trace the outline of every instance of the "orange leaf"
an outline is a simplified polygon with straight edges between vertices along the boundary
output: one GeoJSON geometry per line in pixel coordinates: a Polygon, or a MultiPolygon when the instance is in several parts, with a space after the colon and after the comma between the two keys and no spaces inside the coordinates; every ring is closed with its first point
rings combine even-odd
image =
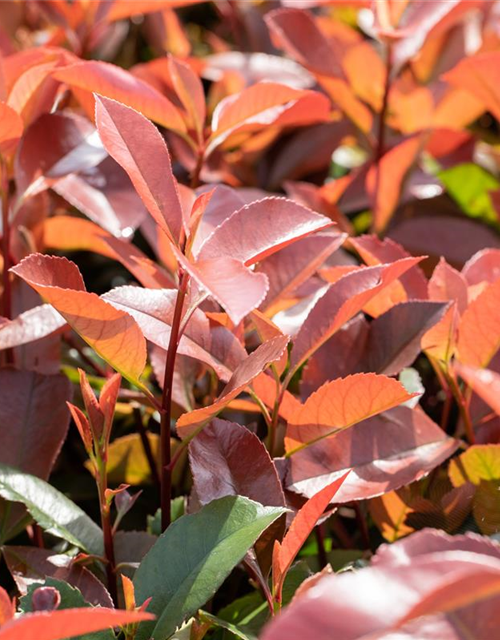
{"type": "Polygon", "coordinates": [[[276,540],[273,555],[273,575],[274,591],[279,597],[285,577],[294,560],[323,513],[334,497],[348,475],[349,471],[316,494],[304,504],[295,517],[282,543],[276,540]]]}
{"type": "Polygon", "coordinates": [[[124,104],[140,112],[147,118],[171,130],[186,133],[186,126],[178,111],[170,101],[158,91],[150,85],[121,68],[109,63],[98,61],[82,61],[55,72],[52,76],[76,90],[79,98],[91,119],[93,114],[94,100],[90,93],[96,93],[124,104]]]}
{"type": "Polygon", "coordinates": [[[360,373],[326,383],[310,396],[288,423],[285,439],[285,448],[288,456],[305,447],[360,422],[403,403],[418,394],[409,394],[400,382],[386,376],[369,373],[360,373]]]}
{"type": "Polygon", "coordinates": [[[406,140],[386,153],[379,162],[371,167],[366,177],[366,187],[372,203],[376,232],[381,232],[386,228],[398,204],[404,180],[407,174],[416,160],[422,144],[421,136],[415,136],[406,140]]]}
{"type": "Polygon", "coordinates": [[[0,154],[5,155],[11,154],[15,149],[17,144],[23,133],[24,124],[21,118],[15,110],[3,102],[0,102],[0,154]]]}
{"type": "Polygon", "coordinates": [[[129,612],[97,607],[59,610],[48,612],[36,612],[23,615],[3,625],[0,630],[0,640],[54,640],[64,640],[69,637],[78,636],[113,627],[155,619],[152,614],[141,612],[129,612]]]}
{"type": "Polygon", "coordinates": [[[500,347],[500,279],[491,284],[470,304],[460,320],[457,350],[459,361],[463,364],[479,367],[486,367],[500,347]]]}
{"type": "Polygon", "coordinates": [[[484,109],[492,112],[497,119],[500,119],[500,52],[493,52],[481,53],[477,55],[463,58],[453,69],[444,75],[444,79],[452,85],[467,91],[484,105],[484,109]]]}
{"type": "Polygon", "coordinates": [[[289,340],[288,336],[279,336],[261,345],[237,367],[228,383],[216,401],[211,405],[182,415],[177,422],[177,432],[182,439],[191,438],[206,424],[220,412],[250,384],[269,364],[278,360],[282,357],[289,340]]]}
{"type": "Polygon", "coordinates": [[[70,326],[108,363],[130,381],[140,385],[139,379],[146,362],[146,341],[138,325],[130,315],[113,307],[95,294],[87,292],[81,275],[76,265],[65,258],[45,256],[38,254],[32,254],[11,269],[15,273],[34,289],[63,316],[70,326]]]}

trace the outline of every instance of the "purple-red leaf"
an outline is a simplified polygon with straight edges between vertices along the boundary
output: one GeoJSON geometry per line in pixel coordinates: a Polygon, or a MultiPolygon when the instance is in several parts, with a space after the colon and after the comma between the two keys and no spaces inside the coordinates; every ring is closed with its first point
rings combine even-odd
{"type": "Polygon", "coordinates": [[[174,242],[179,242],[183,223],[183,216],[176,182],[172,172],[170,157],[165,143],[155,126],[135,110],[120,103],[101,96],[96,96],[96,125],[106,150],[126,171],[145,205],[157,223],[174,242]]]}

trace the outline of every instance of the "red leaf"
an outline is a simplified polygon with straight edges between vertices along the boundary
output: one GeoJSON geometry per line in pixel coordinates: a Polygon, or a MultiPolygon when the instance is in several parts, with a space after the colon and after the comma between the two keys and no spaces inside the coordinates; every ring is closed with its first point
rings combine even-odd
{"type": "Polygon", "coordinates": [[[24,125],[22,120],[18,113],[4,102],[0,102],[0,153],[3,155],[10,155],[15,149],[23,133],[24,125]]]}
{"type": "Polygon", "coordinates": [[[472,388],[476,394],[490,406],[496,414],[500,416],[500,374],[490,370],[476,368],[456,363],[455,368],[458,373],[468,386],[472,388]]]}
{"type": "Polygon", "coordinates": [[[282,586],[287,573],[296,557],[327,507],[333,499],[349,474],[349,471],[310,498],[298,512],[282,542],[276,541],[273,556],[273,580],[275,593],[281,595],[282,586]]]}
{"type": "Polygon", "coordinates": [[[13,320],[4,322],[0,324],[0,350],[7,349],[17,346],[20,346],[51,335],[62,328],[66,325],[66,320],[50,305],[45,304],[34,308],[22,313],[13,320]]]}
{"type": "Polygon", "coordinates": [[[295,339],[291,357],[291,365],[294,371],[303,363],[343,325],[361,310],[366,304],[386,287],[419,262],[421,258],[405,258],[391,264],[371,267],[350,273],[344,276],[329,288],[312,309],[295,339]]]}
{"type": "Polygon", "coordinates": [[[327,121],[329,117],[330,107],[328,99],[323,95],[315,91],[301,90],[294,89],[286,85],[268,82],[261,82],[245,89],[238,94],[227,97],[218,104],[214,112],[212,122],[212,132],[207,149],[207,155],[226,140],[229,136],[237,132],[257,130],[271,125],[276,126],[295,126],[327,121]]]}
{"type": "Polygon", "coordinates": [[[366,177],[366,188],[371,200],[374,218],[374,227],[378,234],[385,230],[400,200],[404,180],[409,171],[414,164],[421,149],[422,143],[420,136],[416,136],[408,139],[394,147],[384,155],[378,163],[372,165],[366,177]]]}
{"type": "Polygon", "coordinates": [[[263,274],[256,273],[248,268],[241,262],[230,257],[225,256],[211,260],[201,261],[194,264],[187,259],[173,244],[173,250],[178,261],[200,288],[215,299],[227,312],[234,325],[238,325],[245,316],[260,305],[265,297],[268,287],[267,277],[263,274]]]}
{"type": "Polygon", "coordinates": [[[221,419],[215,419],[207,427],[192,440],[189,446],[189,457],[196,496],[202,505],[207,504],[213,500],[229,495],[240,495],[245,496],[266,506],[285,506],[285,497],[274,465],[265,447],[257,436],[241,425],[221,419]]]}
{"type": "Polygon", "coordinates": [[[154,615],[143,612],[129,612],[97,607],[93,608],[67,609],[48,612],[40,612],[25,614],[3,625],[0,630],[0,640],[45,640],[64,640],[70,636],[76,636],[118,626],[154,619],[154,615]]]}
{"type": "Polygon", "coordinates": [[[65,403],[72,398],[72,387],[66,377],[61,375],[44,375],[28,371],[19,371],[12,369],[1,369],[0,374],[0,424],[4,426],[2,434],[2,447],[0,451],[0,462],[45,479],[47,479],[66,436],[69,423],[69,414],[65,403]]]}
{"type": "MultiPolygon", "coordinates": [[[[379,562],[376,554],[372,566],[360,570],[322,578],[314,587],[295,600],[281,616],[275,618],[263,633],[263,640],[297,640],[310,637],[316,640],[330,640],[333,636],[346,640],[435,638],[450,640],[459,640],[465,631],[468,637],[489,639],[492,630],[498,628],[499,618],[498,612],[500,577],[500,561],[486,540],[483,548],[474,533],[452,538],[439,532],[423,531],[390,545],[392,562],[379,562]],[[418,618],[413,625],[407,623],[410,618],[433,613],[441,615],[418,618]],[[440,548],[433,550],[434,539],[441,537],[440,548]],[[411,552],[412,543],[419,547],[420,552],[414,556],[411,552]]],[[[389,545],[383,545],[380,550],[382,556],[389,545]]]]}
{"type": "Polygon", "coordinates": [[[360,373],[326,383],[317,391],[311,395],[288,423],[285,439],[285,448],[289,456],[295,452],[352,426],[357,423],[405,402],[412,398],[416,394],[409,394],[399,381],[381,375],[360,373]]]}
{"type": "Polygon", "coordinates": [[[296,241],[315,232],[326,228],[334,224],[331,220],[284,198],[266,198],[247,205],[235,212],[216,228],[203,244],[198,255],[198,260],[213,260],[224,254],[249,266],[263,259],[296,241]]]}
{"type": "Polygon", "coordinates": [[[106,157],[106,151],[103,147],[94,126],[84,118],[75,114],[61,113],[42,114],[27,130],[20,145],[15,164],[16,182],[21,195],[30,187],[31,196],[49,187],[52,181],[68,174],[94,168],[106,157]]]}
{"type": "Polygon", "coordinates": [[[106,150],[126,171],[145,205],[157,223],[174,242],[178,242],[181,234],[183,217],[176,181],[172,173],[170,158],[165,142],[154,125],[136,111],[113,100],[96,96],[96,124],[106,150]]]}
{"type": "Polygon", "coordinates": [[[396,305],[369,324],[359,315],[338,332],[317,351],[307,363],[301,381],[301,390],[307,397],[326,381],[361,372],[372,372],[389,376],[396,375],[404,368],[410,366],[421,352],[421,340],[425,333],[442,319],[447,309],[446,305],[427,301],[410,301],[396,305]]]}
{"type": "MultiPolygon", "coordinates": [[[[91,60],[93,61],[82,61],[57,71],[53,74],[56,79],[72,87],[87,108],[87,112],[93,108],[92,92],[124,104],[143,114],[146,118],[174,131],[185,132],[186,127],[178,111],[168,99],[150,85],[117,66],[104,62],[91,60]]],[[[88,113],[92,117],[92,112],[88,113]]]]}
{"type": "Polygon", "coordinates": [[[479,367],[487,367],[500,346],[500,279],[495,282],[491,284],[474,300],[470,304],[460,319],[457,349],[459,361],[464,364],[479,367]]]}
{"type": "Polygon", "coordinates": [[[473,95],[475,99],[481,101],[484,105],[485,110],[492,112],[497,119],[500,119],[500,54],[495,51],[476,54],[475,56],[465,57],[450,71],[444,75],[444,79],[451,84],[459,88],[464,89],[473,95]]]}
{"type": "Polygon", "coordinates": [[[26,595],[29,587],[36,582],[43,582],[48,577],[66,581],[74,587],[78,588],[87,602],[95,606],[112,607],[113,603],[105,587],[91,572],[68,555],[62,554],[55,554],[50,550],[24,546],[3,546],[3,556],[15,582],[17,587],[22,595],[26,595]]]}
{"type": "Polygon", "coordinates": [[[500,248],[500,242],[497,234],[485,226],[467,219],[457,217],[436,215],[433,211],[433,215],[424,215],[405,220],[394,226],[389,233],[390,238],[403,245],[407,251],[414,255],[426,254],[438,258],[444,256],[449,263],[455,266],[461,266],[474,254],[486,247],[500,248]]]}
{"type": "Polygon", "coordinates": [[[457,309],[461,315],[467,307],[468,299],[467,281],[463,275],[448,264],[444,258],[441,258],[433,273],[428,286],[430,300],[443,301],[455,301],[457,304],[457,309]]]}
{"type": "Polygon", "coordinates": [[[199,141],[202,142],[203,138],[203,130],[205,122],[206,112],[205,99],[203,86],[199,78],[194,72],[190,66],[180,61],[172,56],[169,61],[169,69],[174,88],[177,95],[186,110],[189,127],[197,133],[199,141]]]}
{"type": "Polygon", "coordinates": [[[423,477],[454,453],[459,446],[459,442],[448,436],[420,410],[398,407],[354,426],[304,449],[291,456],[287,484],[289,489],[309,497],[351,469],[351,473],[336,498],[338,503],[371,498],[399,488],[423,477]]]}
{"type": "Polygon", "coordinates": [[[469,286],[484,284],[485,282],[492,283],[500,278],[500,250],[496,249],[485,249],[475,254],[464,266],[462,273],[466,281],[469,286]]]}
{"type": "Polygon", "coordinates": [[[183,439],[193,437],[232,400],[238,396],[269,364],[280,359],[289,341],[288,336],[279,336],[261,345],[238,366],[225,388],[215,402],[211,405],[182,415],[177,422],[177,429],[179,436],[183,439]]]}
{"type": "Polygon", "coordinates": [[[86,292],[82,277],[76,265],[66,259],[33,254],[11,269],[42,296],[63,316],[68,323],[99,355],[132,382],[137,384],[146,362],[146,343],[143,335],[133,318],[122,311],[118,311],[95,294],[86,292]]]}
{"type": "MultiPolygon", "coordinates": [[[[131,286],[122,286],[103,295],[103,299],[113,305],[116,309],[125,311],[134,318],[148,340],[165,350],[168,348],[176,298],[176,290],[149,290],[131,286]]],[[[222,326],[216,331],[210,329],[209,322],[204,313],[198,309],[193,313],[179,342],[178,353],[198,360],[213,368],[219,378],[224,381],[228,381],[234,370],[246,356],[246,352],[234,335],[222,326]]]]}
{"type": "Polygon", "coordinates": [[[280,300],[287,298],[317,270],[331,254],[335,252],[344,242],[347,234],[339,234],[332,231],[304,238],[280,251],[274,255],[270,256],[257,266],[257,271],[266,275],[269,282],[269,290],[262,307],[267,309],[280,300]]]}

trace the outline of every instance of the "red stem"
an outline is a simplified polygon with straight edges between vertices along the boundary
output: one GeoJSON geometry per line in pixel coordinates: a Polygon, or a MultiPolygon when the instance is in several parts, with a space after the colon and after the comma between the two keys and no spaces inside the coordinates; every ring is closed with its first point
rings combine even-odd
{"type": "Polygon", "coordinates": [[[160,438],[161,458],[161,509],[162,531],[166,530],[171,522],[171,504],[172,482],[171,453],[171,436],[170,432],[171,426],[172,390],[176,356],[180,333],[180,328],[189,275],[183,271],[180,276],[177,296],[168,348],[164,379],[161,410],[161,434],[160,438]]]}
{"type": "Polygon", "coordinates": [[[107,478],[106,464],[103,460],[99,460],[97,469],[98,475],[98,488],[100,504],[101,522],[103,533],[104,550],[106,561],[106,570],[108,589],[115,606],[118,604],[117,593],[116,573],[115,570],[116,566],[114,548],[113,534],[110,511],[110,506],[106,500],[107,478]]]}

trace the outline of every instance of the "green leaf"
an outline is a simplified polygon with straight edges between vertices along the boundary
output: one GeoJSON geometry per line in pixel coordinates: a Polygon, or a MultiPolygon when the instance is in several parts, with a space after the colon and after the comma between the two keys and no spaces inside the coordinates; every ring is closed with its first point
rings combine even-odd
{"type": "MultiPolygon", "coordinates": [[[[21,612],[28,613],[33,611],[32,600],[33,592],[40,587],[53,587],[60,593],[61,599],[58,610],[77,608],[88,608],[93,606],[85,600],[81,592],[76,588],[63,581],[51,578],[47,578],[43,584],[39,583],[30,585],[26,595],[20,599],[19,605],[21,612]]],[[[106,630],[72,637],[68,640],[115,640],[115,634],[110,630],[106,630]]]]}
{"type": "Polygon", "coordinates": [[[242,640],[250,640],[248,636],[246,635],[239,629],[234,625],[213,615],[203,611],[198,612],[198,616],[201,622],[210,623],[213,627],[217,628],[221,628],[228,631],[234,636],[242,640]]]}
{"type": "Polygon", "coordinates": [[[257,640],[263,627],[268,621],[270,616],[268,606],[261,595],[256,591],[238,598],[218,612],[218,618],[228,622],[227,623],[237,627],[241,631],[251,640],[257,640]]]}
{"type": "Polygon", "coordinates": [[[184,516],[172,524],[158,540],[143,560],[134,577],[136,600],[139,604],[152,596],[148,611],[157,615],[157,621],[141,623],[135,640],[166,640],[185,619],[192,615],[212,597],[232,570],[243,558],[245,554],[267,527],[287,510],[282,508],[266,507],[241,496],[228,496],[212,502],[193,515],[184,516]]]}
{"type": "Polygon", "coordinates": [[[102,555],[103,551],[103,544],[102,531],[87,514],[63,494],[46,482],[34,476],[19,471],[6,465],[0,464],[0,496],[9,501],[22,503],[39,526],[48,532],[91,554],[102,555]]]}
{"type": "Polygon", "coordinates": [[[500,189],[500,182],[491,174],[476,164],[467,163],[444,170],[437,174],[445,187],[448,193],[465,213],[472,218],[479,218],[490,223],[498,223],[498,218],[489,193],[500,189]]]}

